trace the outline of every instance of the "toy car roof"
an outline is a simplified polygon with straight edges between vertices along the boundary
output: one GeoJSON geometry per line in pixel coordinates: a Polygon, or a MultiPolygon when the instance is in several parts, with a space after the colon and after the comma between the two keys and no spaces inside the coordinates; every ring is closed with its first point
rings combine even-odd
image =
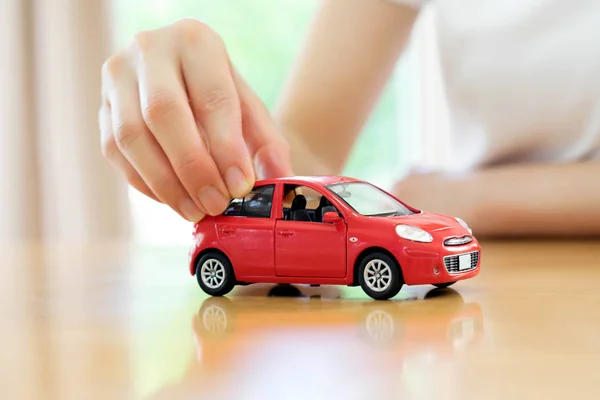
{"type": "Polygon", "coordinates": [[[335,183],[348,182],[361,182],[360,180],[353,178],[343,176],[321,175],[316,175],[314,176],[297,176],[285,177],[266,179],[256,181],[255,186],[258,186],[266,184],[271,184],[279,182],[307,182],[314,183],[322,185],[326,185],[335,183]]]}

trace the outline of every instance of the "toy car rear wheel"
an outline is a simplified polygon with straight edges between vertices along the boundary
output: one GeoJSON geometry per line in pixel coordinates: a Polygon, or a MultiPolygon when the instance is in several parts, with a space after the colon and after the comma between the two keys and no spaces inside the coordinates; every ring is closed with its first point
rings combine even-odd
{"type": "Polygon", "coordinates": [[[223,254],[216,252],[209,252],[200,257],[196,264],[196,277],[199,285],[204,292],[212,296],[223,296],[227,294],[234,288],[236,281],[233,269],[229,260],[223,254]]]}
{"type": "Polygon", "coordinates": [[[434,284],[434,286],[441,289],[446,288],[456,283],[456,281],[452,281],[454,282],[449,282],[438,284],[434,284]]]}
{"type": "Polygon", "coordinates": [[[387,300],[397,295],[404,284],[402,273],[400,267],[396,261],[385,253],[378,252],[374,252],[365,257],[361,262],[359,266],[359,283],[364,292],[372,298],[378,300],[387,300]]]}

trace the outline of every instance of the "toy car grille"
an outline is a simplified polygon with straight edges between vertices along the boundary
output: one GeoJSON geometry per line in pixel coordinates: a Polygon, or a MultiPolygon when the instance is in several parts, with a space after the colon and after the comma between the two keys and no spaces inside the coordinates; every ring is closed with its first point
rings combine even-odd
{"type": "Polygon", "coordinates": [[[479,251],[468,253],[449,256],[444,257],[444,262],[446,270],[450,273],[460,273],[469,271],[474,269],[477,267],[479,259],[479,251]],[[460,256],[464,256],[469,254],[470,258],[469,264],[465,268],[464,264],[461,269],[460,256]]]}

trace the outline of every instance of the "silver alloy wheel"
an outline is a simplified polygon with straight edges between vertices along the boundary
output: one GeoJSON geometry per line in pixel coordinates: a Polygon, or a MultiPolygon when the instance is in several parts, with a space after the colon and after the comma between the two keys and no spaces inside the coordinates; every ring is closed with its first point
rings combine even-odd
{"type": "Polygon", "coordinates": [[[220,333],[224,332],[227,328],[227,316],[224,310],[220,307],[215,305],[211,305],[204,311],[202,317],[204,328],[208,331],[212,333],[220,333]]]}
{"type": "Polygon", "coordinates": [[[364,279],[368,288],[376,292],[383,292],[390,287],[392,280],[392,272],[390,266],[385,262],[380,259],[375,259],[368,262],[364,270],[364,279]]]}
{"type": "Polygon", "coordinates": [[[225,278],[225,268],[222,263],[218,259],[210,258],[203,263],[201,269],[201,278],[203,282],[208,288],[212,289],[216,289],[223,285],[225,278]]]}

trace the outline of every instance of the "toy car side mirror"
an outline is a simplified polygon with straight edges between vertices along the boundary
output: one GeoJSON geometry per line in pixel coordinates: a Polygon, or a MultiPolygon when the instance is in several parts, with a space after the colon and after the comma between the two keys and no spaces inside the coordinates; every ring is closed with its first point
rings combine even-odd
{"type": "Polygon", "coordinates": [[[332,223],[334,224],[342,222],[342,218],[338,213],[333,211],[328,211],[330,212],[326,212],[323,216],[323,222],[326,223],[332,223]]]}

